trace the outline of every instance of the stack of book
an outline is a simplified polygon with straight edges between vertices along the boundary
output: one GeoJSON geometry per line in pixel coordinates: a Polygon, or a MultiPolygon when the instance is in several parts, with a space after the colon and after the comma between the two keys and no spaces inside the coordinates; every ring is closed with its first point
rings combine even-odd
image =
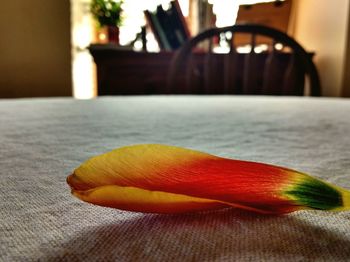
{"type": "Polygon", "coordinates": [[[147,10],[144,11],[147,22],[151,29],[159,45],[160,49],[165,50],[174,50],[180,47],[186,40],[190,38],[190,34],[185,20],[179,5],[177,1],[171,1],[169,10],[164,10],[161,5],[157,6],[156,12],[151,12],[147,10]]]}

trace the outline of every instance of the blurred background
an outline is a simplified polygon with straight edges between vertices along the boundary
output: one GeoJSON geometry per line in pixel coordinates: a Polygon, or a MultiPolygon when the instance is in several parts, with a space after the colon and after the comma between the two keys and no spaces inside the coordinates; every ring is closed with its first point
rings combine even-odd
{"type": "MultiPolygon", "coordinates": [[[[92,43],[106,44],[106,32],[97,26],[96,22],[91,13],[89,0],[34,0],[30,1],[22,0],[2,1],[0,13],[0,30],[1,34],[0,43],[0,98],[35,97],[70,96],[80,99],[89,99],[97,96],[96,77],[96,66],[88,48],[92,43]]],[[[322,85],[322,96],[350,97],[350,43],[349,38],[350,26],[349,11],[350,1],[346,0],[331,1],[327,0],[292,0],[288,22],[287,32],[304,46],[306,50],[315,53],[314,61],[319,71],[322,85]]],[[[144,10],[154,11],[160,4],[166,9],[170,1],[164,0],[124,0],[122,4],[122,22],[119,28],[119,47],[127,46],[135,51],[160,52],[160,47],[148,25],[144,14],[144,10]],[[147,41],[145,48],[139,36],[143,27],[147,28],[145,36],[147,41]]],[[[220,27],[235,24],[241,5],[253,4],[269,1],[237,0],[229,0],[225,1],[215,0],[208,1],[196,0],[179,0],[179,4],[188,27],[192,36],[210,26],[220,27]],[[204,13],[197,10],[199,6],[203,6],[203,1],[206,7],[204,13]]]]}

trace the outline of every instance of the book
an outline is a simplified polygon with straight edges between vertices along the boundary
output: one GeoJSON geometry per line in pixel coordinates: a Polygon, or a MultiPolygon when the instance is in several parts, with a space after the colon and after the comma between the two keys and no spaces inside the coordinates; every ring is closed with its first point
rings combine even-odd
{"type": "Polygon", "coordinates": [[[170,17],[169,12],[165,11],[161,5],[158,5],[156,10],[156,15],[161,26],[170,45],[172,49],[176,49],[177,48],[181,45],[178,40],[175,33],[175,29],[170,17]]]}
{"type": "Polygon", "coordinates": [[[150,27],[160,48],[160,49],[167,50],[172,50],[172,49],[158,20],[157,16],[153,13],[147,10],[144,11],[144,12],[146,19],[146,20],[150,27]]]}
{"type": "Polygon", "coordinates": [[[155,36],[160,48],[163,50],[174,50],[180,47],[183,43],[189,39],[190,35],[188,28],[181,10],[177,0],[176,1],[172,1],[168,10],[164,10],[162,6],[158,5],[155,13],[145,10],[144,12],[147,22],[155,36]]]}
{"type": "Polygon", "coordinates": [[[179,43],[182,45],[186,40],[190,38],[190,34],[185,20],[180,7],[177,1],[172,1],[171,3],[171,7],[168,11],[169,16],[172,22],[172,25],[174,29],[174,31],[179,43]]]}

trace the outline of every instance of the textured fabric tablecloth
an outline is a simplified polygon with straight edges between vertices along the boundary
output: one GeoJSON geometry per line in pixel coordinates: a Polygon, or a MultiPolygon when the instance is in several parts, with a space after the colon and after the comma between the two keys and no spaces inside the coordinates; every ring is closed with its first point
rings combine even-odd
{"type": "Polygon", "coordinates": [[[265,216],[234,209],[179,215],[162,215],[134,213],[96,206],[80,201],[72,196],[65,180],[72,170],[88,158],[121,146],[140,143],[162,143],[187,147],[226,157],[271,163],[297,169],[350,189],[350,100],[317,98],[229,97],[222,96],[214,97],[201,96],[152,97],[109,97],[86,101],[79,101],[71,99],[28,99],[0,101],[0,201],[0,261],[207,261],[350,261],[350,212],[337,213],[314,211],[302,211],[283,216],[265,216]]]}

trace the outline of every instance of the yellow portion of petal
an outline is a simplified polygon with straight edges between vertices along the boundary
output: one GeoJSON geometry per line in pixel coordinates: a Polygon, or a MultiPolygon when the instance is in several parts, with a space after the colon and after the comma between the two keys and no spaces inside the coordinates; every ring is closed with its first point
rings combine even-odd
{"type": "Polygon", "coordinates": [[[350,210],[350,191],[346,189],[333,185],[329,184],[331,186],[337,190],[341,193],[342,197],[343,204],[342,207],[340,207],[330,210],[331,211],[346,211],[350,210]]]}
{"type": "Polygon", "coordinates": [[[112,151],[92,158],[88,160],[75,170],[73,176],[72,181],[78,181],[81,186],[79,189],[87,189],[99,186],[115,184],[121,186],[130,186],[134,180],[140,178],[144,179],[146,174],[154,175],[163,171],[163,170],[175,165],[184,165],[197,159],[210,158],[218,158],[218,157],[208,154],[188,149],[158,144],[145,144],[143,145],[138,145],[122,147],[112,151]]]}
{"type": "Polygon", "coordinates": [[[133,187],[122,187],[113,185],[99,187],[85,191],[80,191],[72,190],[73,195],[84,201],[98,205],[132,211],[151,213],[177,213],[190,212],[223,208],[228,205],[214,200],[205,199],[176,194],[157,191],[150,191],[133,187]]]}
{"type": "Polygon", "coordinates": [[[346,190],[341,190],[343,197],[343,209],[341,210],[350,210],[350,192],[346,190]]]}

